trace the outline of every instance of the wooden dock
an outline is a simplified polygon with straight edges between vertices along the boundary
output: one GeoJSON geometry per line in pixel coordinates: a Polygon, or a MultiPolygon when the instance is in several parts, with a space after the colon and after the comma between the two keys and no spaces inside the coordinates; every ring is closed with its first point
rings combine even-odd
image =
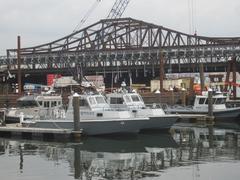
{"type": "Polygon", "coordinates": [[[73,140],[75,141],[80,140],[81,135],[81,131],[78,131],[78,132],[68,129],[55,129],[27,127],[22,127],[21,124],[8,124],[5,126],[0,126],[0,136],[7,137],[15,137],[31,139],[35,139],[52,140],[73,140]]]}

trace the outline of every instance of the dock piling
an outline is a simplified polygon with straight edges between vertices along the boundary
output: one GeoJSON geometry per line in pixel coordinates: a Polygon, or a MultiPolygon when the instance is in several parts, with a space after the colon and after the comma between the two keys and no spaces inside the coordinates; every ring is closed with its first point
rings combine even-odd
{"type": "Polygon", "coordinates": [[[80,126],[80,108],[79,97],[80,97],[76,92],[73,96],[73,109],[74,113],[73,111],[74,115],[74,127],[73,136],[75,140],[78,140],[79,139],[81,135],[80,126]]]}
{"type": "Polygon", "coordinates": [[[213,93],[212,89],[209,89],[208,92],[208,115],[207,119],[209,122],[213,122],[214,118],[213,113],[213,93]]]}

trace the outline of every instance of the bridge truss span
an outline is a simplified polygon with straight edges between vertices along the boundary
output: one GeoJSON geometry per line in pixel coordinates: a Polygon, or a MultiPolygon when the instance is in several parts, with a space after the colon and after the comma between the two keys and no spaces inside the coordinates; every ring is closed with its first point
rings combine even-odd
{"type": "MultiPolygon", "coordinates": [[[[130,18],[122,18],[120,19],[105,19],[98,22],[55,41],[45,44],[21,49],[22,68],[28,70],[62,70],[73,69],[80,65],[87,71],[101,71],[112,68],[125,70],[147,68],[153,72],[159,67],[160,61],[160,57],[164,58],[165,64],[168,68],[173,65],[176,72],[191,71],[192,67],[195,67],[197,63],[204,63],[208,66],[226,66],[226,63],[231,57],[240,55],[240,37],[231,38],[223,37],[207,37],[187,34],[150,23],[130,18]]],[[[7,49],[7,59],[1,58],[1,65],[8,65],[11,70],[17,69],[16,53],[17,49],[7,49]]]]}

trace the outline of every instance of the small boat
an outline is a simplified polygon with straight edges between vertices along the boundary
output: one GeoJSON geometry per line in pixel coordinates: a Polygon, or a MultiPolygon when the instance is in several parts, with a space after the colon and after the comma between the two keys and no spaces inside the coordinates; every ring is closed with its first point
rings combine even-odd
{"type": "MultiPolygon", "coordinates": [[[[97,135],[119,133],[138,133],[143,126],[150,120],[146,117],[134,117],[133,113],[126,110],[118,110],[112,109],[106,101],[104,96],[100,94],[85,94],[80,96],[80,102],[79,100],[80,108],[80,127],[83,134],[90,135],[97,135]]],[[[73,96],[69,96],[69,103],[68,108],[66,112],[66,117],[63,119],[36,120],[30,122],[26,122],[25,125],[33,127],[46,128],[51,128],[74,129],[73,113],[73,96]]]]}
{"type": "Polygon", "coordinates": [[[10,123],[19,123],[21,118],[23,118],[23,120],[44,119],[48,119],[50,118],[55,119],[60,117],[58,116],[64,117],[65,111],[63,108],[62,99],[63,98],[59,95],[47,94],[36,94],[32,95],[27,95],[23,96],[18,99],[17,100],[17,104],[16,108],[10,108],[6,110],[5,121],[7,124],[10,123]]]}
{"type": "MultiPolygon", "coordinates": [[[[227,96],[223,95],[223,93],[217,93],[212,96],[213,103],[213,115],[215,118],[215,120],[233,120],[240,116],[240,107],[235,107],[227,108],[226,106],[226,102],[227,96]]],[[[166,112],[170,113],[187,114],[203,114],[207,115],[208,113],[208,94],[207,92],[203,92],[202,95],[196,95],[193,106],[186,106],[188,107],[182,106],[175,106],[166,108],[166,112]]]]}
{"type": "Polygon", "coordinates": [[[149,107],[146,106],[142,98],[138,93],[134,92],[129,92],[125,90],[122,90],[122,91],[114,93],[107,94],[107,100],[110,105],[110,107],[116,109],[116,110],[120,109],[127,110],[133,113],[135,117],[142,118],[140,117],[149,118],[149,122],[142,127],[142,130],[164,129],[168,129],[179,119],[179,115],[173,114],[166,114],[163,109],[155,104],[153,106],[149,107]]]}

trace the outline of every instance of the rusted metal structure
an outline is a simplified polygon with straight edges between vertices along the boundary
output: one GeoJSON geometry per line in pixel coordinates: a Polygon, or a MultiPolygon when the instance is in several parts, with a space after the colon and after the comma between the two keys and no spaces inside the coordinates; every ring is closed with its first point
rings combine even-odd
{"type": "MultiPolygon", "coordinates": [[[[237,68],[239,68],[240,42],[240,38],[205,37],[203,36],[191,35],[150,23],[130,18],[123,18],[119,19],[107,19],[101,20],[87,27],[77,31],[65,37],[49,43],[21,49],[21,53],[22,63],[21,68],[27,73],[52,72],[66,73],[71,71],[76,73],[76,69],[80,66],[84,70],[85,74],[107,73],[116,70],[124,72],[132,72],[147,71],[154,77],[160,66],[160,52],[162,53],[164,61],[165,69],[172,68],[171,72],[194,72],[199,71],[198,63],[203,63],[205,68],[204,72],[211,71],[224,71],[229,57],[237,56],[237,68]]],[[[17,49],[7,49],[7,57],[1,57],[0,62],[0,66],[7,66],[10,71],[14,73],[17,69],[17,49]]]]}
{"type": "Polygon", "coordinates": [[[237,64],[236,57],[233,57],[229,62],[228,60],[227,72],[225,82],[225,91],[227,91],[227,89],[232,87],[232,93],[233,99],[236,99],[237,96],[236,87],[240,85],[236,83],[236,75],[237,69],[236,71],[237,67],[236,69],[237,64]],[[232,71],[232,81],[230,81],[230,74],[232,71]]]}

